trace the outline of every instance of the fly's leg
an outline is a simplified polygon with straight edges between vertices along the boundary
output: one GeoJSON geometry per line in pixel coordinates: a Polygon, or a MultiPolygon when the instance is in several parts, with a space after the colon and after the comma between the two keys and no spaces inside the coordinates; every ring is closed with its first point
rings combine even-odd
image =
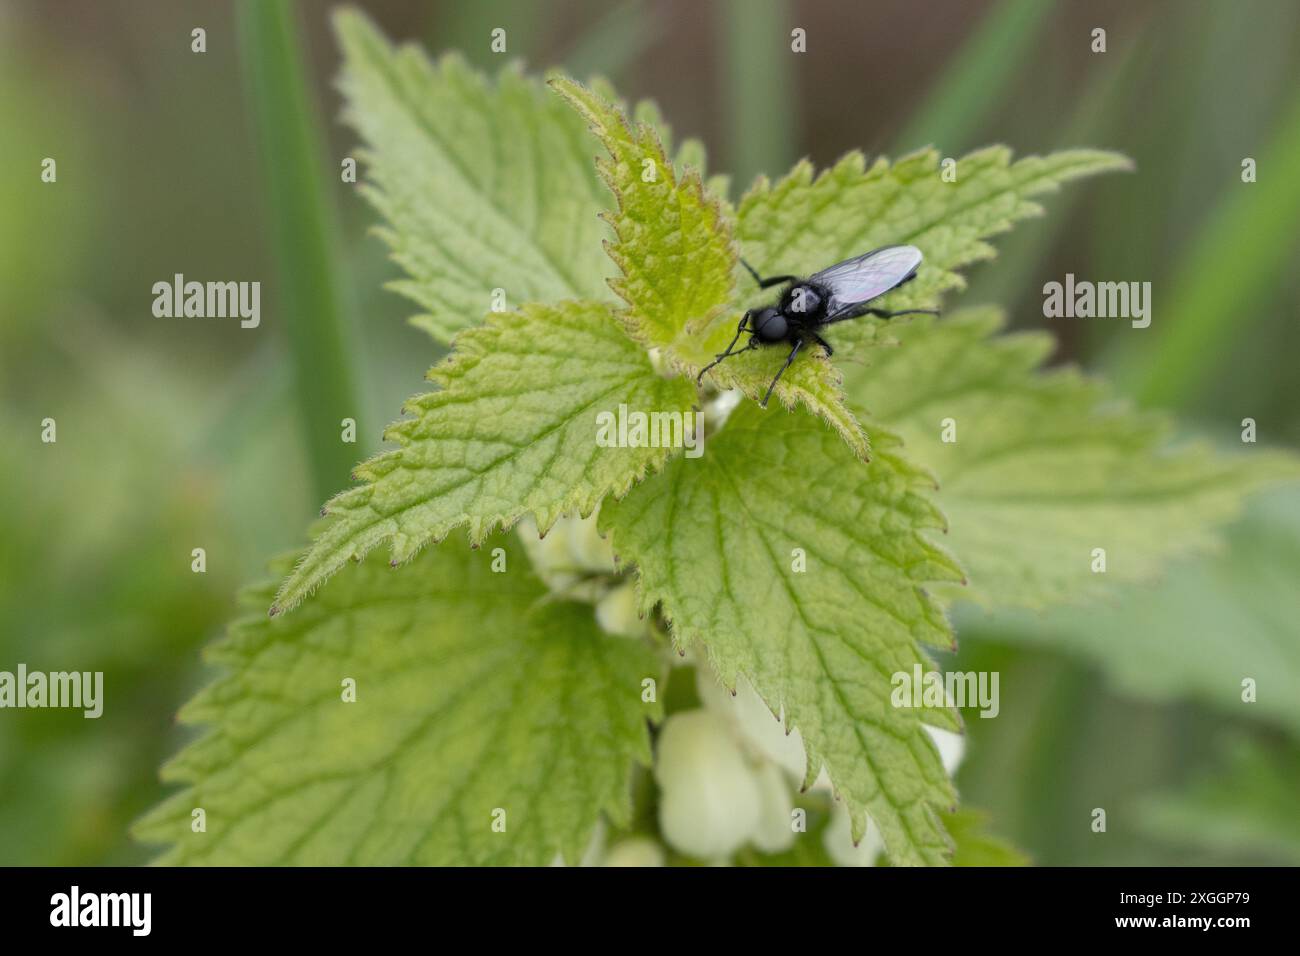
{"type": "Polygon", "coordinates": [[[755,280],[760,289],[766,289],[788,281],[797,281],[798,276],[786,275],[774,276],[766,278],[761,277],[753,267],[746,260],[740,259],[742,264],[755,280]]]}
{"type": "Polygon", "coordinates": [[[825,350],[827,357],[833,356],[834,351],[831,345],[821,337],[815,333],[811,333],[811,338],[825,350]]]}
{"type": "Polygon", "coordinates": [[[746,327],[751,313],[747,311],[738,324],[736,334],[724,353],[715,354],[715,359],[703,368],[697,377],[697,387],[701,384],[703,375],[731,355],[736,354],[733,350],[741,334],[745,332],[750,332],[752,345],[753,332],[746,327]]]}
{"type": "Polygon", "coordinates": [[[915,309],[896,311],[891,312],[886,310],[874,308],[868,308],[863,314],[888,319],[900,316],[914,314],[921,314],[940,315],[939,311],[930,309],[915,309]]]}
{"type": "Polygon", "coordinates": [[[775,386],[784,373],[789,367],[804,343],[804,339],[799,339],[794,345],[783,366],[771,382],[762,402],[761,405],[765,409],[775,386]]]}

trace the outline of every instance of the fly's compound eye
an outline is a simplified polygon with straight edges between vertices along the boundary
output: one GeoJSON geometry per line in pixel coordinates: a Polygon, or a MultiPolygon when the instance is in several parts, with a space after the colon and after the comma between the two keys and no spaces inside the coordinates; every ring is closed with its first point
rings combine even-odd
{"type": "Polygon", "coordinates": [[[751,321],[755,332],[760,341],[768,343],[780,341],[786,337],[788,330],[788,325],[786,320],[776,308],[767,308],[756,313],[751,321]]]}

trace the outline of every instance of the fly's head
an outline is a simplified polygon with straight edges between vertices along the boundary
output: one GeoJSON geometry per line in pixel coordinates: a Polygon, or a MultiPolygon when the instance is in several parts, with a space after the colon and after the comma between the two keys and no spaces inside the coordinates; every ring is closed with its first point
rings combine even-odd
{"type": "Polygon", "coordinates": [[[786,318],[777,307],[768,307],[751,313],[749,319],[750,328],[755,336],[761,343],[768,344],[782,341],[787,337],[789,330],[789,325],[786,318]]]}

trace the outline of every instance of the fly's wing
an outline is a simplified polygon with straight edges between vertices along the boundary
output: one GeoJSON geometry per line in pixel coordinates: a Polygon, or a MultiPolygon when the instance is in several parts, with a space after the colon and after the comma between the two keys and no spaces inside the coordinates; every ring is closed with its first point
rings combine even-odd
{"type": "Polygon", "coordinates": [[[922,261],[922,253],[915,246],[899,245],[884,247],[834,265],[810,277],[810,282],[826,288],[830,294],[826,315],[829,321],[888,292],[912,276],[922,261]]]}

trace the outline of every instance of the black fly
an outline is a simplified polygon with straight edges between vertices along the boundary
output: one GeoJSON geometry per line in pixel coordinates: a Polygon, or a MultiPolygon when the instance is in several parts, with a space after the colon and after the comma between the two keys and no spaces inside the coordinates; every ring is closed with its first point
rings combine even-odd
{"type": "Polygon", "coordinates": [[[913,245],[884,247],[834,265],[805,279],[788,275],[763,278],[746,262],[742,263],[762,289],[789,282],[776,305],[747,311],[742,318],[731,344],[699,373],[697,385],[706,372],[728,357],[760,346],[784,342],[792,346],[784,364],[769,386],[762,403],[765,408],[777,382],[803,347],[811,342],[821,346],[829,357],[833,349],[818,333],[824,326],[868,314],[884,318],[917,313],[938,314],[933,310],[917,309],[891,312],[868,306],[871,301],[913,279],[922,261],[922,253],[913,245]],[[742,333],[750,336],[745,348],[734,350],[742,333]]]}

